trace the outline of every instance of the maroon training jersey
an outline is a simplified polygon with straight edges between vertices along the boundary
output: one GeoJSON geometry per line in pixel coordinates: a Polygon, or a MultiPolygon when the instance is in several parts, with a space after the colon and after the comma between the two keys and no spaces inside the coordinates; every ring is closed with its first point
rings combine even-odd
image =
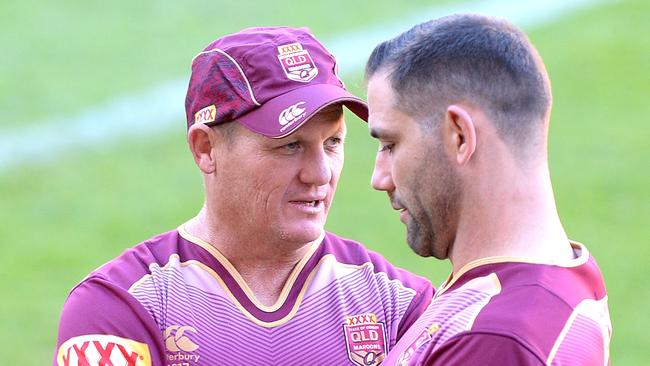
{"type": "Polygon", "coordinates": [[[320,364],[343,365],[377,365],[431,302],[433,288],[427,280],[394,267],[378,254],[367,250],[360,244],[328,233],[313,243],[304,258],[297,264],[275,304],[267,307],[259,302],[233,266],[211,245],[190,235],[182,227],[141,243],[92,273],[72,290],[64,306],[60,324],[54,365],[212,366],[217,365],[313,365],[320,364]]]}
{"type": "Polygon", "coordinates": [[[609,347],[611,328],[605,287],[597,263],[582,244],[572,243],[577,258],[564,263],[540,263],[520,258],[492,257],[471,262],[441,286],[425,313],[396,345],[386,359],[385,365],[603,365],[609,364],[609,347]]]}

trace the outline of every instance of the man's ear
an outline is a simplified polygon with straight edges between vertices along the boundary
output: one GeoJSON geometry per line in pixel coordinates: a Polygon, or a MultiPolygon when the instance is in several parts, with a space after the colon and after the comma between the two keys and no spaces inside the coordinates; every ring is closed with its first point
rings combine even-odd
{"type": "Polygon", "coordinates": [[[475,121],[473,120],[471,110],[459,105],[451,105],[446,109],[445,120],[445,125],[446,145],[450,150],[459,165],[464,165],[468,163],[474,154],[477,145],[476,128],[475,121]]]}
{"type": "Polygon", "coordinates": [[[188,132],[187,138],[189,147],[191,151],[196,164],[204,174],[213,174],[216,170],[216,162],[213,153],[213,144],[215,141],[215,132],[208,126],[199,123],[191,126],[188,132]]]}

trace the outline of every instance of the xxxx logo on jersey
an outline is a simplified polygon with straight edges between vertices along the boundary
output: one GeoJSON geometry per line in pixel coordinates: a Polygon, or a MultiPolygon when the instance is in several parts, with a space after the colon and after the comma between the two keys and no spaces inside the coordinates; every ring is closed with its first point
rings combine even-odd
{"type": "Polygon", "coordinates": [[[77,366],[81,365],[88,366],[93,365],[116,366],[151,366],[151,358],[148,345],[128,339],[110,335],[93,334],[75,337],[68,340],[62,344],[59,348],[57,356],[57,362],[58,366],[77,366]]]}
{"type": "Polygon", "coordinates": [[[358,315],[347,316],[344,326],[344,331],[348,354],[349,359],[355,364],[361,366],[370,366],[379,365],[384,359],[388,349],[386,339],[384,323],[378,322],[375,314],[370,313],[358,315]]]}

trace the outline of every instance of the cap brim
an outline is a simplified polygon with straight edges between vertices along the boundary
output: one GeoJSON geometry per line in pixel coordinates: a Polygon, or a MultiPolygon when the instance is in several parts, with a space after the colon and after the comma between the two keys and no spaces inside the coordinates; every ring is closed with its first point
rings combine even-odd
{"type": "Polygon", "coordinates": [[[236,119],[240,123],[256,133],[272,138],[280,138],[290,135],[322,109],[334,103],[340,103],[344,105],[357,116],[367,122],[368,117],[368,108],[364,101],[338,86],[327,84],[317,84],[303,87],[273,98],[254,110],[236,119]]]}

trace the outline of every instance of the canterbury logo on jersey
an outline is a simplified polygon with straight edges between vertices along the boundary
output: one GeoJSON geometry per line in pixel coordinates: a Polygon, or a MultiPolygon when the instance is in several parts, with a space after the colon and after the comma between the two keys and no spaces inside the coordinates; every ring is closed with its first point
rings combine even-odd
{"type": "Polygon", "coordinates": [[[196,329],[190,326],[184,326],[174,325],[167,328],[164,333],[166,347],[168,351],[175,352],[182,351],[186,352],[190,352],[194,351],[200,347],[190,340],[188,336],[184,334],[187,332],[196,333],[196,329]]]}
{"type": "Polygon", "coordinates": [[[167,350],[167,360],[171,363],[167,365],[189,365],[189,362],[198,363],[201,356],[192,352],[195,351],[200,347],[188,337],[196,335],[197,331],[194,327],[190,326],[171,325],[165,329],[164,334],[165,345],[167,350]]]}
{"type": "Polygon", "coordinates": [[[57,366],[100,365],[150,366],[151,366],[151,358],[148,345],[130,339],[109,335],[92,334],[75,337],[68,340],[59,347],[57,355],[57,366]]]}
{"type": "Polygon", "coordinates": [[[288,107],[281,112],[278,117],[278,121],[280,125],[284,126],[281,130],[285,129],[305,116],[305,110],[307,109],[300,107],[307,103],[302,101],[288,107]]]}

